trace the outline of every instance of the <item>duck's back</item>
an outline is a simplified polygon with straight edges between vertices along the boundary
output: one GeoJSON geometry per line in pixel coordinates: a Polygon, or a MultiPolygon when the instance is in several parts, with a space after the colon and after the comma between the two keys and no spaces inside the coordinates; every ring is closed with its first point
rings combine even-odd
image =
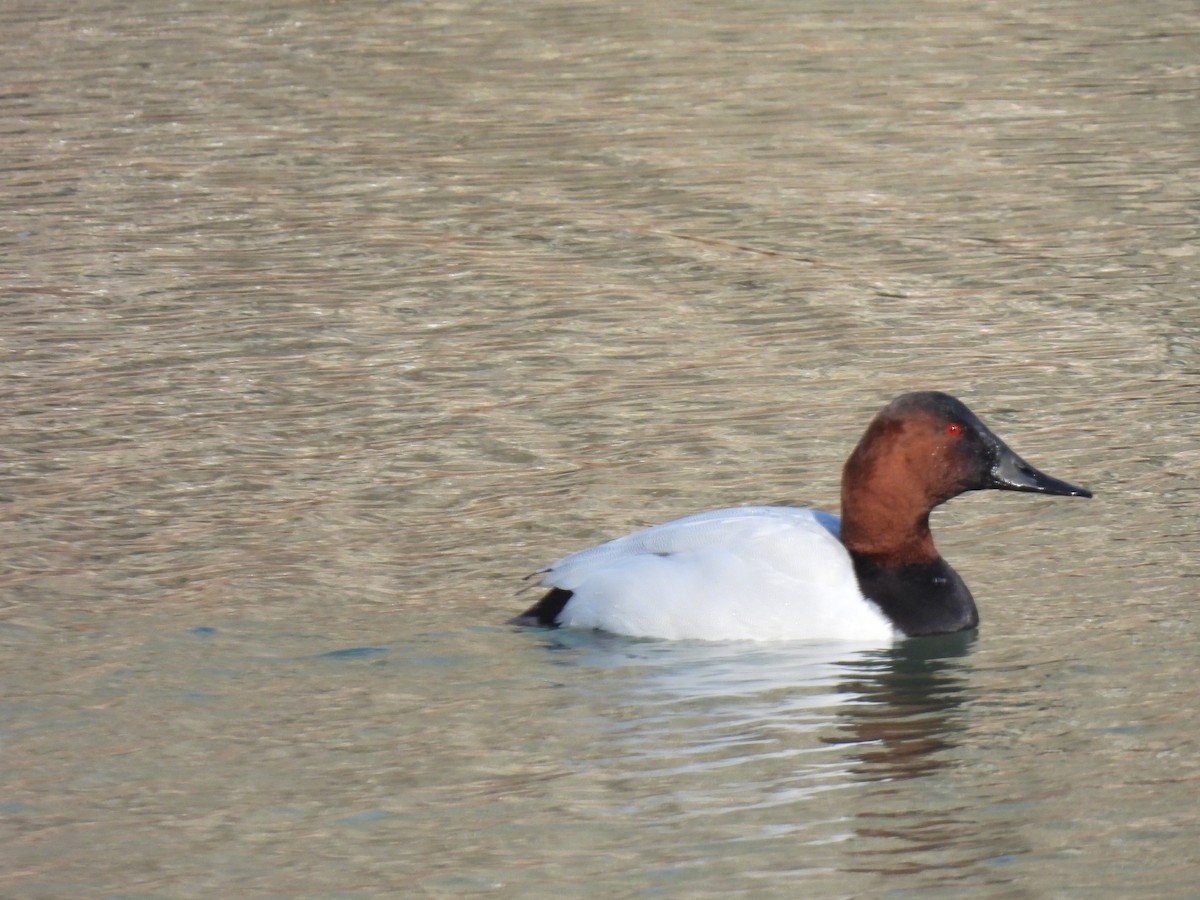
{"type": "Polygon", "coordinates": [[[843,639],[888,642],[895,634],[890,621],[861,594],[849,554],[838,539],[838,517],[814,510],[784,507],[743,507],[706,512],[655,526],[563,558],[547,568],[542,584],[572,594],[557,617],[558,624],[647,637],[718,640],[843,639]]]}

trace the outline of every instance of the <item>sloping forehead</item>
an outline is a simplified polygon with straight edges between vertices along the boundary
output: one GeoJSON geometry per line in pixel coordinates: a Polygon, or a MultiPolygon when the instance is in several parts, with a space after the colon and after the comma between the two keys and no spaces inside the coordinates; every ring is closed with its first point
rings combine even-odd
{"type": "Polygon", "coordinates": [[[918,420],[922,419],[940,423],[956,422],[978,429],[984,429],[983,423],[962,402],[950,395],[939,392],[917,392],[900,396],[881,411],[880,417],[918,420]]]}

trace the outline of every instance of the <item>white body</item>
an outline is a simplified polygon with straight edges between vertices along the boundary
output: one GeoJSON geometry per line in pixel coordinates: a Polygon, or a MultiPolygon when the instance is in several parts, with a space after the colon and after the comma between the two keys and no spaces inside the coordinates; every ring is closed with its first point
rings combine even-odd
{"type": "Polygon", "coordinates": [[[573,592],[557,621],[563,626],[594,628],[625,635],[674,639],[730,640],[849,640],[887,645],[898,635],[889,620],[860,591],[850,556],[838,538],[839,518],[815,510],[784,507],[741,507],[701,513],[658,525],[565,557],[547,568],[542,584],[573,592]]]}

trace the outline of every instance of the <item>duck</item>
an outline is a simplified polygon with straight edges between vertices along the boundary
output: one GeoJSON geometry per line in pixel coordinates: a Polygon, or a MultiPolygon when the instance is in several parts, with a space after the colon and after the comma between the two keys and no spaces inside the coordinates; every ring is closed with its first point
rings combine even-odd
{"type": "Polygon", "coordinates": [[[676,640],[789,640],[844,641],[885,645],[899,639],[977,629],[980,617],[971,591],[935,547],[929,523],[931,510],[962,493],[989,489],[1088,498],[1092,491],[1044,474],[1017,455],[960,400],[940,391],[918,391],[896,397],[874,417],[843,466],[841,485],[841,514],[784,506],[745,506],[708,511],[665,522],[569,555],[535,572],[547,593],[509,624],[525,627],[593,629],[631,637],[676,640]]]}

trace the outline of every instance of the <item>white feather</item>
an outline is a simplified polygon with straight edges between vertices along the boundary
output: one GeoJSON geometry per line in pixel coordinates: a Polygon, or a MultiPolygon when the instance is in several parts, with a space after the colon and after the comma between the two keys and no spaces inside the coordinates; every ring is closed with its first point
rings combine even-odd
{"type": "Polygon", "coordinates": [[[814,510],[784,507],[742,507],[701,513],[648,528],[563,558],[547,568],[542,584],[573,592],[557,621],[564,626],[589,627],[626,635],[675,639],[736,640],[852,640],[887,644],[897,635],[890,621],[860,592],[850,556],[838,538],[839,518],[814,510]]]}

